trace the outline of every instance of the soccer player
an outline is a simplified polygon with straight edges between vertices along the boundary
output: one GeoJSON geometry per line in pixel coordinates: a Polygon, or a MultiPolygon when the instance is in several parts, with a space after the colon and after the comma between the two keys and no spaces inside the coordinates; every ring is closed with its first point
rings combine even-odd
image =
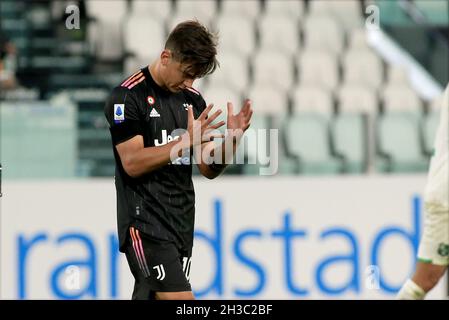
{"type": "MultiPolygon", "coordinates": [[[[159,57],[151,64],[129,77],[113,90],[105,105],[105,115],[109,123],[116,165],[115,181],[117,200],[117,216],[120,251],[124,252],[135,280],[132,299],[194,299],[189,280],[193,239],[195,206],[195,196],[192,180],[192,159],[196,150],[210,147],[212,138],[224,137],[215,130],[224,125],[224,121],[217,123],[212,122],[221,114],[220,109],[209,116],[213,104],[207,106],[200,93],[192,87],[194,80],[214,72],[218,64],[216,57],[217,38],[197,21],[186,21],[177,25],[171,32],[159,57]]],[[[245,130],[249,127],[252,114],[251,102],[246,100],[240,112],[234,116],[232,103],[227,104],[227,128],[237,132],[226,136],[220,147],[231,146],[234,152],[245,130]]],[[[222,151],[223,161],[206,162],[195,157],[200,173],[210,179],[217,177],[226,167],[225,155],[230,151],[222,151]]]]}
{"type": "Polygon", "coordinates": [[[431,160],[427,183],[425,193],[425,219],[423,236],[421,240],[418,252],[418,259],[415,272],[412,278],[407,280],[397,295],[397,299],[408,300],[413,300],[424,299],[427,293],[436,286],[439,280],[444,274],[449,263],[449,178],[448,161],[449,133],[448,129],[449,121],[449,83],[445,91],[440,117],[440,121],[434,146],[434,154],[431,160]]]}

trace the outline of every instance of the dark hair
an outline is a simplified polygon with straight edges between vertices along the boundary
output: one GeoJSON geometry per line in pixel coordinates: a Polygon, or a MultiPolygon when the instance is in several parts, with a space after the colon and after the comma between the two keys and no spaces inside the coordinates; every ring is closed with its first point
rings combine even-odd
{"type": "Polygon", "coordinates": [[[171,50],[175,60],[188,65],[188,67],[185,71],[197,79],[214,72],[219,64],[216,58],[217,52],[217,35],[212,33],[204,26],[200,22],[191,20],[180,23],[175,27],[169,35],[164,48],[171,50]]]}

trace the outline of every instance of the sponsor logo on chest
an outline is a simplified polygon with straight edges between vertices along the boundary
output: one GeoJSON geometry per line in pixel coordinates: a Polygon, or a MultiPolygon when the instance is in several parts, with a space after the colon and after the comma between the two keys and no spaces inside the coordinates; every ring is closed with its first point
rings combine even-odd
{"type": "Polygon", "coordinates": [[[174,140],[176,140],[180,138],[179,136],[172,136],[168,134],[167,135],[167,130],[163,129],[161,133],[162,137],[161,136],[161,141],[157,140],[159,139],[154,139],[154,145],[157,146],[161,146],[166,144],[174,140]]]}
{"type": "MultiPolygon", "coordinates": [[[[161,131],[161,140],[157,139],[154,139],[154,145],[157,146],[162,146],[175,140],[181,139],[179,135],[173,135],[167,134],[167,129],[166,131],[165,129],[161,131]]],[[[190,152],[188,152],[185,156],[174,159],[170,162],[171,164],[178,165],[189,165],[190,163],[190,152]]]]}

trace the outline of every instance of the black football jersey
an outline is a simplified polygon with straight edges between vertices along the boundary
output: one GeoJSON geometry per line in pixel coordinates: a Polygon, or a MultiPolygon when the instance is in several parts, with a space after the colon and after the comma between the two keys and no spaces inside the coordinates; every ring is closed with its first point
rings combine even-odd
{"type": "Polygon", "coordinates": [[[127,79],[120,85],[114,88],[106,103],[104,112],[110,127],[116,165],[115,181],[117,200],[117,216],[120,250],[123,251],[128,229],[132,225],[153,238],[175,242],[180,248],[187,249],[192,246],[195,208],[195,195],[192,180],[192,160],[190,155],[179,158],[158,169],[134,179],[125,173],[115,146],[137,135],[142,135],[145,147],[161,146],[175,139],[183,133],[180,129],[187,129],[187,106],[192,105],[195,119],[205,110],[206,104],[199,92],[192,88],[185,89],[177,93],[173,93],[163,89],[154,82],[147,66],[127,79]]]}

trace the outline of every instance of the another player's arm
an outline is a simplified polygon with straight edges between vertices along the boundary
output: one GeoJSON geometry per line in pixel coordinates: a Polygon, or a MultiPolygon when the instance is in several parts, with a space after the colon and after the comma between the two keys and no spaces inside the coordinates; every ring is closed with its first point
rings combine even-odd
{"type": "Polygon", "coordinates": [[[211,117],[206,118],[213,105],[209,105],[200,115],[197,120],[194,119],[192,107],[188,109],[188,125],[187,132],[178,139],[162,146],[148,147],[144,147],[143,139],[142,135],[137,135],[124,142],[117,144],[116,148],[120,158],[123,168],[128,175],[135,178],[155,170],[166,165],[171,161],[182,155],[183,150],[191,148],[195,143],[199,143],[209,140],[213,136],[218,137],[218,135],[212,135],[210,130],[217,129],[225,123],[210,125],[212,121],[221,113],[217,111],[211,117]],[[196,135],[199,141],[197,142],[192,138],[196,135]]]}
{"type": "MultiPolygon", "coordinates": [[[[216,163],[208,164],[201,160],[199,161],[198,168],[202,175],[210,179],[213,179],[220,175],[225,169],[230,161],[229,157],[234,157],[239,143],[244,133],[249,127],[253,111],[251,107],[251,100],[246,100],[240,112],[236,115],[233,114],[233,107],[232,103],[228,102],[227,107],[227,124],[228,134],[222,144],[217,148],[221,148],[221,153],[222,157],[220,163],[216,163]],[[232,146],[232,153],[225,149],[229,146],[232,146]]],[[[211,142],[201,144],[201,155],[204,154],[204,149],[213,146],[211,142]]],[[[216,149],[206,153],[214,155],[216,149]]]]}

